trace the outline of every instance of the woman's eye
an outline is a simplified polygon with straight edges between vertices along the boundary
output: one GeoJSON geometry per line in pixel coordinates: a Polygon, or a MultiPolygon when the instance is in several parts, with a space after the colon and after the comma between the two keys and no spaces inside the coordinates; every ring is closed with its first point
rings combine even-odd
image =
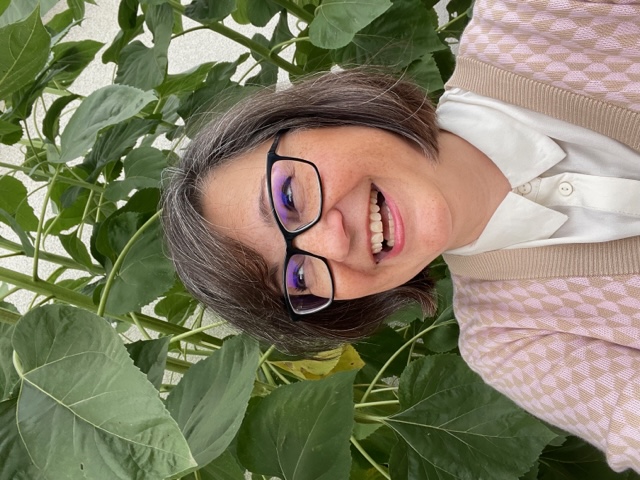
{"type": "Polygon", "coordinates": [[[305,281],[304,268],[304,264],[301,264],[295,268],[293,277],[294,288],[298,291],[302,292],[307,290],[307,286],[305,281]]]}
{"type": "Polygon", "coordinates": [[[291,183],[292,183],[292,177],[287,177],[283,183],[281,189],[281,196],[282,204],[287,210],[292,211],[296,211],[295,205],[293,191],[291,183]]]}

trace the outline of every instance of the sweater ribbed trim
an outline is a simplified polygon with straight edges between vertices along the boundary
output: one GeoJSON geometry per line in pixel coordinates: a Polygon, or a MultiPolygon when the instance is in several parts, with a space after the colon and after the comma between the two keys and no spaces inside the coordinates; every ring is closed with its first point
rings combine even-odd
{"type": "Polygon", "coordinates": [[[452,274],[483,280],[520,280],[580,276],[584,277],[640,274],[640,236],[600,243],[559,245],[545,247],[499,250],[471,256],[449,255],[443,256],[452,274]]]}
{"type": "Polygon", "coordinates": [[[457,57],[454,74],[447,83],[446,88],[458,87],[514,105],[529,109],[600,133],[626,144],[635,150],[640,151],[640,113],[539,82],[468,57],[457,57]]]}

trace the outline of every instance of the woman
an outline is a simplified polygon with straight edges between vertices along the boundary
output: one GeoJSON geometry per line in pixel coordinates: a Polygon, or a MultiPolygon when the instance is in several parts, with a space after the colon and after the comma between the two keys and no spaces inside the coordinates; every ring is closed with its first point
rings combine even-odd
{"type": "Polygon", "coordinates": [[[475,2],[473,19],[461,41],[457,67],[435,114],[421,92],[409,83],[356,71],[325,75],[282,91],[258,96],[239,105],[205,129],[191,145],[165,196],[165,227],[179,274],[189,289],[223,317],[287,350],[309,351],[370,334],[391,311],[414,299],[431,309],[429,281],[424,270],[431,260],[443,253],[455,283],[454,309],[461,328],[460,350],[467,363],[490,384],[536,415],[589,441],[605,451],[613,470],[640,469],[640,54],[640,4],[606,4],[568,0],[519,2],[488,0],[475,2]]]}

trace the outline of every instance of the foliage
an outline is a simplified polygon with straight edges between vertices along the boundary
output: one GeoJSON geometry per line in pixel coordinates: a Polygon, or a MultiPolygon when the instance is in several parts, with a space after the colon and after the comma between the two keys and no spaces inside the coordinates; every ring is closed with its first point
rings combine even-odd
{"type": "Polygon", "coordinates": [[[202,308],[184,289],[164,254],[157,208],[162,170],[176,160],[175,152],[160,147],[159,138],[175,142],[190,133],[198,113],[219,93],[239,97],[259,86],[270,87],[282,70],[293,80],[303,74],[362,63],[379,64],[415,79],[436,100],[453,68],[451,47],[469,18],[470,0],[453,0],[441,27],[430,0],[191,0],[120,0],[117,20],[120,31],[108,47],[92,40],[64,41],[68,31],[81,23],[90,0],[65,0],[66,9],[44,22],[43,16],[57,0],[0,0],[0,143],[21,146],[23,161],[0,165],[0,220],[15,234],[13,239],[0,237],[1,257],[22,255],[33,259],[30,275],[0,267],[0,476],[0,480],[77,478],[106,479],[243,479],[246,469],[256,478],[311,479],[469,479],[632,478],[609,470],[601,454],[579,440],[553,431],[486,385],[462,361],[457,350],[458,329],[451,308],[451,280],[441,262],[433,266],[441,302],[433,318],[423,318],[412,308],[396,313],[387,326],[371,338],[312,359],[290,358],[241,334],[222,341],[205,333],[202,308]],[[196,29],[222,35],[246,47],[247,52],[231,63],[204,63],[185,73],[167,74],[171,41],[196,29]],[[73,82],[93,60],[114,64],[114,83],[82,97],[73,82]],[[33,308],[20,317],[9,296],[19,290],[34,292],[33,308]],[[273,27],[248,38],[229,27],[229,16],[239,23],[273,27]],[[35,212],[27,200],[38,190],[45,191],[44,207],[35,212]],[[57,237],[66,256],[45,251],[45,240],[57,237]],[[59,265],[53,275],[41,279],[39,265],[45,261],[59,265]],[[132,343],[122,335],[131,325],[145,339],[132,343]],[[150,33],[153,43],[140,41],[144,32],[150,33]],[[152,303],[154,316],[140,312],[152,303]]]}

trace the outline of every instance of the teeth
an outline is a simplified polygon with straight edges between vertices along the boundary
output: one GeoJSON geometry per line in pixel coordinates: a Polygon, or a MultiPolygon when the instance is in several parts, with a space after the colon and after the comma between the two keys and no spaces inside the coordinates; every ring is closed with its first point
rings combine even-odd
{"type": "MultiPolygon", "coordinates": [[[[384,230],[380,208],[377,204],[378,193],[376,190],[372,190],[370,196],[370,203],[369,207],[370,213],[369,217],[370,221],[371,241],[371,245],[372,253],[375,254],[382,252],[382,244],[385,239],[384,230]]],[[[395,234],[393,219],[389,208],[385,203],[383,206],[385,215],[388,220],[388,233],[386,243],[388,247],[394,247],[394,232],[395,234]]]]}

